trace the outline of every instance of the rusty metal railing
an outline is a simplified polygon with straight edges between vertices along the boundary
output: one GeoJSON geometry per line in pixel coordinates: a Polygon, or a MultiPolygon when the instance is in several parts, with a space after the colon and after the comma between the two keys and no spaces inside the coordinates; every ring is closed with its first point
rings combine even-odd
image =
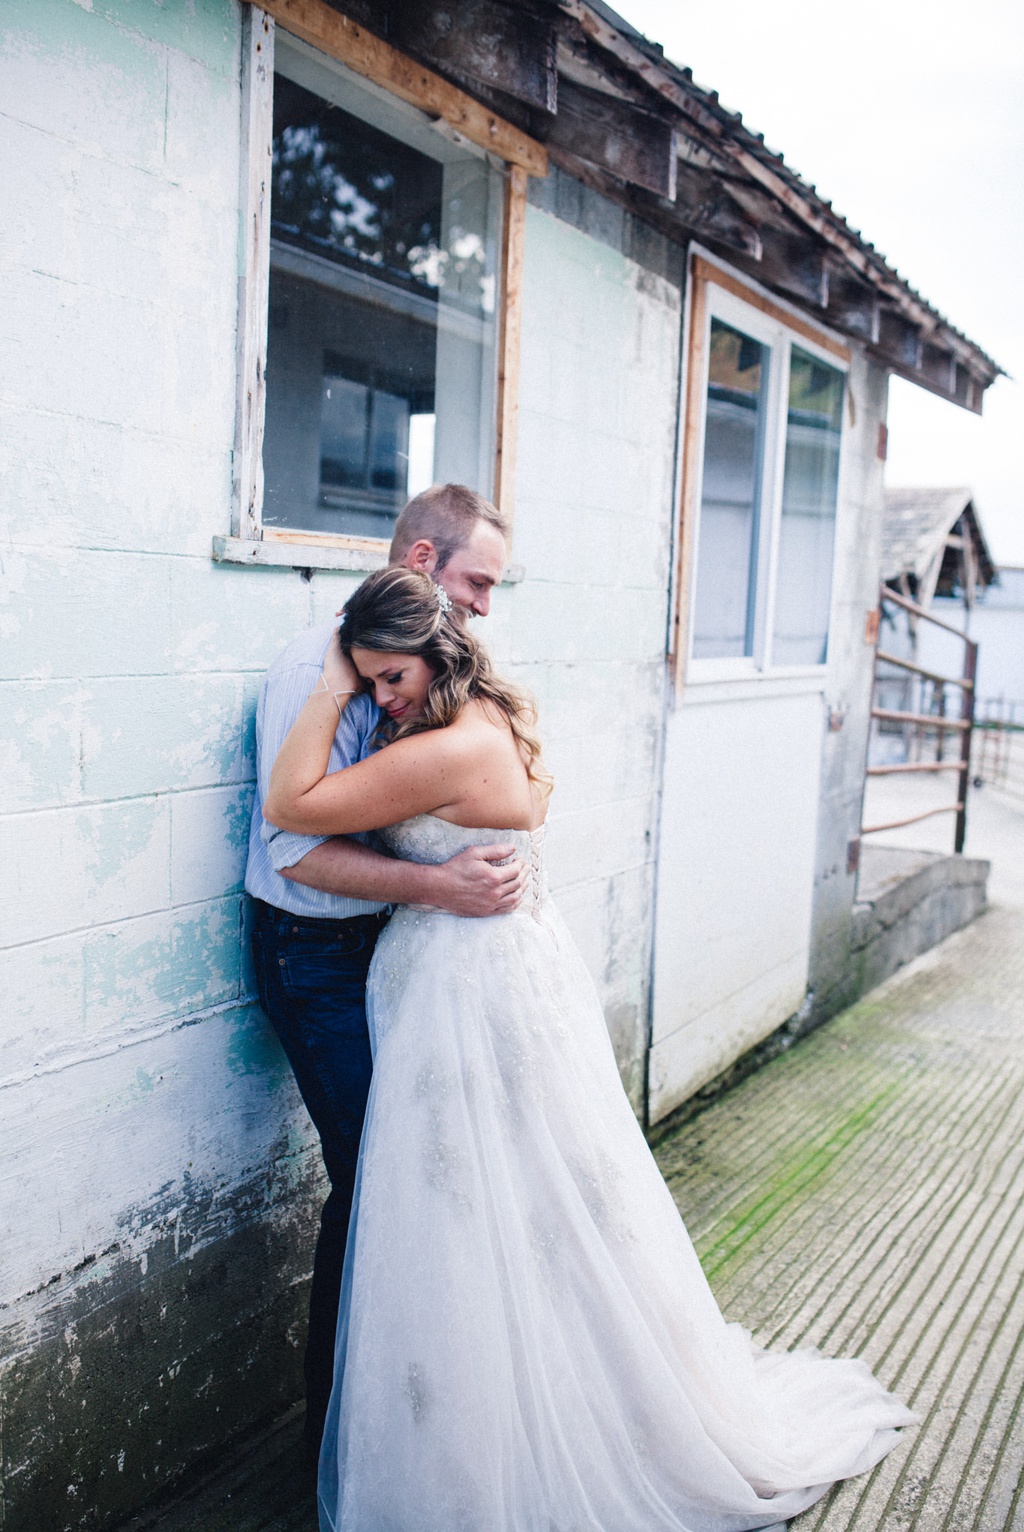
{"type": "Polygon", "coordinates": [[[1024,798],[1024,702],[1001,698],[987,699],[976,706],[975,737],[977,748],[972,755],[972,779],[975,785],[989,784],[1016,798],[1024,798]]]}
{"type": "Polygon", "coordinates": [[[880,615],[888,602],[907,612],[912,620],[928,623],[955,635],[965,645],[961,676],[946,676],[876,647],[871,714],[872,720],[905,724],[915,740],[923,745],[932,734],[935,739],[935,760],[867,765],[867,778],[900,774],[956,772],[958,794],[954,802],[888,822],[861,826],[861,836],[903,827],[940,814],[955,813],[954,851],[962,853],[966,832],[966,816],[975,704],[975,685],[978,645],[962,630],[938,618],[908,598],[883,585],[880,594],[880,615]],[[878,688],[894,678],[879,674],[879,664],[895,667],[931,685],[935,711],[879,707],[878,688]],[[959,717],[946,714],[947,687],[960,689],[959,717]],[[947,736],[959,739],[959,749],[953,759],[945,759],[947,736]]]}

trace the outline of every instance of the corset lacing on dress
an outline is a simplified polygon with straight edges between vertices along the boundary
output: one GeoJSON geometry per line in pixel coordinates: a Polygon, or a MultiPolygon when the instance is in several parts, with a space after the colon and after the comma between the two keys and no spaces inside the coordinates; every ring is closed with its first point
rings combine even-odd
{"type": "Polygon", "coordinates": [[[529,845],[525,859],[529,872],[529,880],[527,889],[524,895],[524,903],[528,901],[530,912],[536,920],[543,920],[542,910],[548,894],[546,871],[543,853],[544,845],[545,827],[543,825],[529,832],[529,845]]]}

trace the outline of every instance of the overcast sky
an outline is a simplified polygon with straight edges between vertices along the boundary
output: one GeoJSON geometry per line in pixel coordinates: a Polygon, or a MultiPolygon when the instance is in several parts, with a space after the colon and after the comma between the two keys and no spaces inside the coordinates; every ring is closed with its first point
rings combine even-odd
{"type": "Polygon", "coordinates": [[[1024,566],[1024,2],[1017,0],[865,0],[853,8],[809,0],[611,0],[619,13],[686,67],[774,148],[884,254],[913,287],[1020,382],[1002,378],[987,392],[981,420],[897,378],[890,385],[889,484],[967,484],[973,489],[995,559],[1024,566]]]}

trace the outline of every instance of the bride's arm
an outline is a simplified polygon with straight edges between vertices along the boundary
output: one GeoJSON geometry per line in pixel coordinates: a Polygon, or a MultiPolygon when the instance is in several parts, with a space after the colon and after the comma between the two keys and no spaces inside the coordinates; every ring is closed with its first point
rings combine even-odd
{"type": "Polygon", "coordinates": [[[307,720],[301,714],[276,761],[262,814],[272,823],[293,833],[335,835],[383,827],[420,814],[439,811],[458,801],[475,772],[474,754],[455,728],[432,730],[405,738],[359,762],[304,785],[318,766],[323,770],[330,750],[323,750],[321,733],[327,726],[319,722],[319,705],[314,703],[307,720]]]}
{"type": "Polygon", "coordinates": [[[418,814],[444,808],[456,800],[474,764],[460,731],[449,728],[410,736],[357,764],[326,774],[339,711],[361,683],[349,660],[332,643],[324,662],[325,689],[311,693],[275,760],[263,809],[264,819],[294,833],[333,835],[378,828],[418,814]]]}

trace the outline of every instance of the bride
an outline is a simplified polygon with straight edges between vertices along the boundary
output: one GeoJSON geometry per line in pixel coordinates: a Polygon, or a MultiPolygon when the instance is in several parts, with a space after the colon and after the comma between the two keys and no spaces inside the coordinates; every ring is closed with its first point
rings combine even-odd
{"type": "Polygon", "coordinates": [[[825,1360],[815,1350],[768,1354],[720,1315],[680,1218],[622,1090],[593,983],[544,887],[543,824],[549,790],[528,701],[498,676],[442,590],[425,575],[394,567],[371,576],[346,604],[340,638],[275,764],[265,816],[288,831],[329,834],[378,828],[397,857],[438,863],[470,844],[512,840],[531,871],[529,892],[515,914],[472,920],[428,909],[399,908],[378,942],[367,990],[375,1062],[339,1311],[334,1387],[321,1456],[319,1497],[321,1532],[736,1532],[778,1524],[808,1507],[835,1481],[873,1467],[915,1417],[856,1360],[825,1360]],[[385,711],[384,749],[352,767],[325,776],[339,708],[366,687],[385,711]]]}

